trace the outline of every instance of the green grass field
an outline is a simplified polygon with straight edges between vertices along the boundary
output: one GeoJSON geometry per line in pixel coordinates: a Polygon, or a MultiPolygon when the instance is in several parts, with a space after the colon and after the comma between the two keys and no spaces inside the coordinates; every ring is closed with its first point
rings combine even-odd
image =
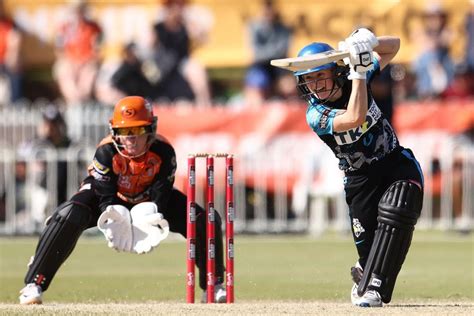
{"type": "MultiPolygon", "coordinates": [[[[236,257],[235,270],[236,302],[269,301],[302,301],[306,302],[325,301],[340,303],[349,302],[350,280],[349,269],[356,259],[356,253],[350,237],[328,234],[316,240],[300,236],[236,236],[236,257]]],[[[140,303],[152,301],[165,302],[185,302],[185,240],[167,240],[150,254],[140,256],[115,252],[107,247],[105,241],[98,237],[82,237],[72,255],[59,271],[49,290],[44,295],[45,302],[72,303],[140,303]]],[[[440,232],[416,232],[410,252],[399,276],[392,303],[412,302],[418,300],[425,301],[474,302],[474,236],[440,232]]],[[[27,263],[36,246],[37,238],[0,238],[0,304],[17,304],[18,291],[22,286],[27,263]]],[[[198,289],[195,297],[200,298],[201,293],[198,289]]]]}

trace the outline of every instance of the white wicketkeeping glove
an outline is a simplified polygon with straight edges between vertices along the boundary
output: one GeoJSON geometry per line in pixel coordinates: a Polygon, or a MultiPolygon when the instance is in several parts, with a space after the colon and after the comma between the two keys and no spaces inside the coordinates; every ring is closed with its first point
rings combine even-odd
{"type": "Polygon", "coordinates": [[[109,205],[106,209],[100,216],[97,223],[98,228],[104,235],[108,242],[108,246],[117,250],[118,251],[131,252],[133,240],[131,220],[130,212],[125,206],[119,205],[109,205]]]}
{"type": "Polygon", "coordinates": [[[130,212],[132,220],[133,240],[133,251],[139,254],[147,253],[157,247],[162,240],[166,239],[169,233],[169,224],[164,218],[162,214],[158,212],[158,208],[156,204],[152,202],[142,202],[133,207],[130,212]]]}

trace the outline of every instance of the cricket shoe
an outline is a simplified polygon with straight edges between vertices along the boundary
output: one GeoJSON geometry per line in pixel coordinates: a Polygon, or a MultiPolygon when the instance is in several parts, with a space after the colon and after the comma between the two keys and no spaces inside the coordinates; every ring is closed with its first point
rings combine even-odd
{"type": "MultiPolygon", "coordinates": [[[[217,303],[226,303],[226,299],[227,295],[226,296],[226,291],[225,287],[221,284],[216,284],[214,288],[214,292],[215,296],[214,297],[214,302],[217,303]]],[[[204,290],[201,299],[201,303],[207,303],[207,290],[204,290]]]]}
{"type": "Polygon", "coordinates": [[[382,303],[380,294],[376,291],[374,290],[370,290],[365,293],[362,297],[358,296],[358,285],[354,284],[351,291],[351,301],[353,305],[361,307],[382,307],[382,303]]]}
{"type": "MultiPolygon", "coordinates": [[[[369,290],[364,293],[364,295],[357,300],[356,301],[354,305],[361,307],[381,307],[383,306],[380,294],[377,291],[373,290],[369,290]]],[[[357,288],[356,291],[357,293],[357,288]]]]}
{"type": "Polygon", "coordinates": [[[37,304],[42,304],[42,291],[41,287],[33,283],[28,283],[20,292],[21,295],[19,296],[20,304],[24,305],[37,304]]]}
{"type": "Polygon", "coordinates": [[[358,286],[363,276],[363,270],[359,262],[357,261],[354,267],[351,267],[351,276],[354,283],[351,290],[351,301],[353,305],[363,307],[382,307],[382,302],[380,294],[374,290],[369,290],[365,292],[363,296],[358,296],[358,286]]]}

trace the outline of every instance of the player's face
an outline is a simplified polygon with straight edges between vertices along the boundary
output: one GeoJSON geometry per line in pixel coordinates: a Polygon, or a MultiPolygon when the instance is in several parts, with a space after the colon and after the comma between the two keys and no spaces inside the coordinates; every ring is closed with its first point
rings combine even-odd
{"type": "Polygon", "coordinates": [[[148,140],[148,134],[145,127],[134,127],[132,128],[122,128],[117,130],[117,136],[120,143],[123,147],[129,156],[134,157],[143,154],[147,150],[148,140]]]}
{"type": "Polygon", "coordinates": [[[318,99],[323,100],[328,99],[332,101],[339,97],[338,93],[332,95],[334,84],[334,82],[332,69],[326,69],[310,73],[303,76],[304,81],[311,92],[315,94],[318,99]]]}
{"type": "Polygon", "coordinates": [[[132,157],[140,155],[144,153],[147,149],[147,145],[148,135],[141,135],[139,136],[120,136],[120,142],[123,146],[128,155],[132,157]]]}

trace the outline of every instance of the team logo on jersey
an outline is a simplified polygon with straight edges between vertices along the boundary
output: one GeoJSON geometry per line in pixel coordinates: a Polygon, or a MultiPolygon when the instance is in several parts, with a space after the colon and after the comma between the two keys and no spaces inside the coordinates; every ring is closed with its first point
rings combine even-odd
{"type": "Polygon", "coordinates": [[[368,109],[365,122],[361,125],[355,128],[340,132],[334,132],[334,136],[336,141],[338,145],[343,145],[353,143],[360,139],[370,128],[374,126],[381,117],[381,112],[380,110],[373,101],[369,109],[368,109]]]}
{"type": "Polygon", "coordinates": [[[94,170],[98,173],[103,175],[107,174],[110,170],[109,168],[103,165],[95,158],[94,158],[92,163],[94,170]]]}
{"type": "Polygon", "coordinates": [[[121,188],[130,189],[132,186],[132,184],[130,180],[130,176],[126,175],[119,175],[117,182],[118,186],[121,188]]]}
{"type": "Polygon", "coordinates": [[[354,235],[358,238],[365,230],[357,218],[354,218],[353,221],[353,231],[354,235]]]}

